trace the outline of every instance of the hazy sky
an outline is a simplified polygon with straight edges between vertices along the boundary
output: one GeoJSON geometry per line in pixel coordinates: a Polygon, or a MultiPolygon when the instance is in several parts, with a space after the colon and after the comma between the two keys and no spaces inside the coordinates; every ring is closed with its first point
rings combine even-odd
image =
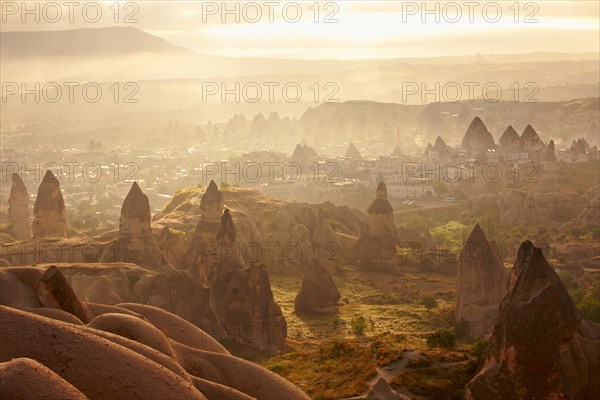
{"type": "Polygon", "coordinates": [[[258,56],[304,58],[386,58],[441,55],[517,53],[539,51],[574,52],[600,52],[600,2],[595,0],[493,1],[296,1],[217,2],[205,1],[111,1],[81,2],[69,7],[65,1],[27,3],[29,13],[24,12],[21,1],[1,1],[2,31],[55,30],[112,26],[131,26],[159,36],[172,43],[204,53],[233,56],[258,56]]]}

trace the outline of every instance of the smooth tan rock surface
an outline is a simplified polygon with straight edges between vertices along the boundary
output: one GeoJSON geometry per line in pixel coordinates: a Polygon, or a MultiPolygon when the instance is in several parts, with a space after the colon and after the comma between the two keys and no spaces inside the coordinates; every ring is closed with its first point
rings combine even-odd
{"type": "Polygon", "coordinates": [[[66,381],[53,371],[37,361],[27,358],[16,358],[6,362],[0,363],[0,395],[2,399],[10,400],[14,399],[27,400],[87,400],[88,398],[76,388],[66,381]]]}
{"type": "Polygon", "coordinates": [[[341,296],[330,273],[324,264],[318,260],[314,260],[309,266],[307,271],[303,279],[302,286],[295,299],[295,309],[296,313],[335,313],[338,311],[336,306],[341,296]]]}
{"type": "Polygon", "coordinates": [[[230,354],[220,343],[196,326],[176,315],[156,307],[146,305],[131,303],[118,304],[117,307],[135,312],[141,314],[166,335],[170,338],[185,345],[202,350],[225,354],[230,354]]]}
{"type": "Polygon", "coordinates": [[[469,236],[460,254],[458,265],[458,272],[456,286],[456,296],[457,300],[456,311],[456,320],[468,322],[468,336],[482,338],[491,333],[498,312],[498,308],[504,294],[505,283],[503,263],[499,249],[490,245],[481,227],[478,223],[469,236]]]}
{"type": "Polygon", "coordinates": [[[0,306],[0,317],[4,328],[1,333],[0,362],[19,357],[25,357],[35,359],[55,371],[59,371],[60,375],[92,400],[99,399],[113,400],[118,398],[137,399],[164,399],[169,398],[201,400],[206,398],[190,384],[169,370],[143,356],[124,347],[85,331],[77,331],[75,335],[73,329],[69,324],[6,307],[0,306]],[[36,339],[24,336],[23,332],[37,332],[36,339]]]}

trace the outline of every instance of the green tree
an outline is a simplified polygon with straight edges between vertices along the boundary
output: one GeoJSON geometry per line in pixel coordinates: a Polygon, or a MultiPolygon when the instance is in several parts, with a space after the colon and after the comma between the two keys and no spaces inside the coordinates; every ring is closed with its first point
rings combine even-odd
{"type": "Polygon", "coordinates": [[[437,226],[430,230],[431,235],[437,243],[440,243],[443,247],[452,251],[457,252],[462,248],[464,239],[467,234],[467,227],[459,222],[453,220],[444,225],[437,226]]]}
{"type": "Polygon", "coordinates": [[[439,182],[434,185],[434,190],[437,196],[442,197],[448,192],[448,188],[445,182],[439,182]]]}
{"type": "Polygon", "coordinates": [[[351,333],[357,336],[362,336],[367,328],[368,324],[367,325],[367,320],[361,315],[357,316],[355,316],[351,318],[350,325],[350,329],[351,333]]]}
{"type": "Polygon", "coordinates": [[[450,349],[454,347],[456,343],[456,337],[454,333],[450,330],[444,329],[440,329],[426,337],[427,345],[431,347],[441,347],[450,349]]]}
{"type": "Polygon", "coordinates": [[[436,308],[439,306],[438,300],[433,296],[430,295],[422,296],[421,303],[426,309],[429,312],[431,309],[436,308]]]}

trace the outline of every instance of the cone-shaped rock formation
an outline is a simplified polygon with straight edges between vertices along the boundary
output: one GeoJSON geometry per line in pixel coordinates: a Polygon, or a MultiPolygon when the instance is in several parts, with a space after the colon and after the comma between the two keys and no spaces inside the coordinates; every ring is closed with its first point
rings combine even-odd
{"type": "Polygon", "coordinates": [[[30,216],[29,207],[29,195],[26,187],[18,174],[14,173],[12,175],[12,184],[8,202],[9,208],[8,212],[9,216],[9,232],[14,239],[19,240],[27,240],[31,239],[31,230],[29,220],[30,216]]]}
{"type": "Polygon", "coordinates": [[[334,313],[338,311],[336,305],[340,298],[340,294],[335,284],[331,275],[323,263],[318,260],[314,260],[309,266],[303,280],[301,288],[295,299],[295,309],[296,313],[334,313]]]}
{"type": "Polygon", "coordinates": [[[567,399],[578,400],[598,398],[600,394],[600,325],[587,320],[581,321],[578,312],[563,283],[552,267],[548,264],[541,251],[527,240],[520,246],[511,276],[511,289],[502,302],[494,328],[486,358],[479,372],[467,386],[465,398],[471,400],[504,399],[567,399]]]}
{"type": "Polygon", "coordinates": [[[60,183],[52,172],[48,169],[39,187],[37,197],[34,206],[34,221],[32,226],[33,236],[36,239],[47,237],[66,237],[66,217],[64,200],[60,188],[60,183]]]}
{"type": "Polygon", "coordinates": [[[491,246],[479,224],[477,224],[469,236],[465,245],[461,251],[458,266],[458,271],[456,289],[457,302],[456,311],[456,321],[466,321],[468,325],[468,337],[483,337],[491,332],[504,291],[504,274],[502,261],[498,249],[491,246]]]}

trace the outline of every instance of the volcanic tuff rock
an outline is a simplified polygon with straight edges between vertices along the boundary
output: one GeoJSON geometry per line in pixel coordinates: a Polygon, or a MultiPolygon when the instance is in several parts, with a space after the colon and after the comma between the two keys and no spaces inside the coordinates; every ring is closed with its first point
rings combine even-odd
{"type": "Polygon", "coordinates": [[[29,220],[30,215],[29,210],[29,194],[23,182],[18,174],[14,173],[12,175],[12,184],[8,202],[9,208],[8,212],[9,226],[9,232],[14,239],[19,240],[27,240],[31,239],[31,230],[29,220]]]}
{"type": "Polygon", "coordinates": [[[528,152],[536,152],[544,150],[545,146],[544,144],[535,130],[531,125],[527,125],[527,126],[522,134],[520,139],[521,145],[521,150],[528,152]]]}
{"type": "Polygon", "coordinates": [[[403,156],[403,154],[402,149],[398,146],[396,146],[392,154],[392,156],[398,157],[403,156]]]}
{"type": "Polygon", "coordinates": [[[597,227],[600,223],[600,185],[592,188],[577,199],[579,213],[571,223],[572,224],[580,226],[586,226],[597,227]]]}
{"type": "Polygon", "coordinates": [[[357,160],[363,160],[362,156],[358,150],[352,142],[349,145],[345,154],[345,157],[351,158],[357,160]]]}
{"type": "Polygon", "coordinates": [[[169,271],[175,269],[165,258],[160,247],[160,237],[152,232],[150,205],[148,198],[135,181],[122,205],[119,226],[119,237],[108,244],[103,250],[100,262],[134,262],[152,269],[169,271]]]}
{"type": "Polygon", "coordinates": [[[485,212],[491,208],[496,209],[499,213],[499,224],[504,227],[520,224],[527,224],[534,225],[545,224],[549,221],[563,222],[575,217],[577,211],[576,200],[570,196],[559,192],[542,193],[517,189],[505,189],[496,194],[487,193],[477,196],[472,196],[467,200],[467,204],[471,211],[476,214],[485,212]]]}
{"type": "Polygon", "coordinates": [[[271,354],[279,353],[285,351],[285,338],[287,334],[287,325],[280,308],[274,300],[267,268],[263,265],[253,264],[246,268],[241,263],[239,252],[239,247],[236,243],[236,232],[229,210],[225,209],[216,238],[216,251],[214,256],[207,259],[206,264],[206,277],[208,285],[210,307],[219,330],[219,338],[223,340],[232,340],[260,351],[271,354]]]}
{"type": "Polygon", "coordinates": [[[189,241],[184,232],[169,228],[168,226],[164,226],[160,232],[159,246],[167,263],[178,269],[187,269],[187,261],[186,256],[189,245],[189,241]]]}
{"type": "Polygon", "coordinates": [[[478,223],[469,236],[465,245],[462,250],[459,258],[456,291],[457,302],[456,311],[456,321],[464,320],[468,323],[469,337],[484,337],[491,332],[498,308],[504,293],[504,273],[502,259],[498,248],[490,246],[481,227],[478,223]]]}
{"type": "MultiPolygon", "coordinates": [[[[292,264],[309,265],[318,246],[314,241],[332,243],[340,242],[341,247],[349,250],[360,234],[367,231],[366,214],[360,210],[345,206],[336,206],[328,202],[321,204],[308,204],[275,200],[268,197],[254,189],[230,188],[221,192],[236,228],[236,236],[241,248],[246,250],[242,254],[247,265],[253,262],[277,266],[292,264]],[[261,247],[261,257],[255,258],[253,248],[261,247]],[[287,256],[282,255],[285,246],[289,249],[287,256]],[[299,247],[300,251],[297,257],[296,253],[299,247]],[[323,215],[319,216],[320,209],[323,215]]],[[[210,238],[208,244],[215,242],[222,212],[213,220],[211,228],[203,219],[205,214],[198,206],[204,193],[201,188],[192,188],[179,191],[155,218],[154,223],[170,227],[173,230],[185,232],[194,239],[189,240],[187,265],[191,265],[196,253],[199,258],[202,248],[200,233],[206,227],[206,236],[210,238]]],[[[335,245],[328,247],[325,255],[335,253],[335,245]]]]}
{"type": "Polygon", "coordinates": [[[323,260],[330,258],[338,254],[342,247],[341,241],[338,236],[333,230],[330,223],[327,218],[323,209],[319,209],[318,214],[318,220],[317,225],[313,233],[311,240],[314,246],[316,246],[318,250],[318,258],[323,260]]]}
{"type": "Polygon", "coordinates": [[[549,144],[546,147],[543,158],[544,163],[545,162],[556,162],[555,145],[554,140],[550,140],[549,144]]]}
{"type": "MultiPolygon", "coordinates": [[[[58,268],[81,301],[113,305],[125,302],[141,303],[156,306],[178,315],[198,326],[202,326],[207,321],[208,311],[208,290],[201,282],[180,271],[165,273],[154,272],[136,265],[123,263],[103,264],[59,264],[58,268]]],[[[8,306],[25,309],[42,307],[38,293],[38,285],[45,267],[11,267],[0,269],[0,295],[1,303],[8,306]],[[11,295],[16,290],[9,287],[18,287],[18,293],[33,293],[25,298],[11,295]],[[25,299],[26,303],[16,303],[25,299]]]]}
{"type": "Polygon", "coordinates": [[[446,156],[450,154],[451,154],[452,150],[440,136],[438,136],[433,147],[434,152],[435,151],[439,153],[437,154],[441,156],[446,156]]]}
{"type": "Polygon", "coordinates": [[[49,169],[45,175],[38,189],[38,192],[34,206],[34,219],[32,229],[34,238],[55,237],[66,237],[66,224],[65,205],[60,188],[60,184],[58,180],[49,169]]]}
{"type": "Polygon", "coordinates": [[[588,151],[590,150],[590,146],[587,141],[583,138],[579,138],[579,139],[573,141],[569,151],[573,154],[584,154],[588,151]]]}
{"type": "Polygon", "coordinates": [[[119,224],[119,238],[129,240],[136,238],[144,238],[151,234],[151,212],[148,197],[142,191],[137,182],[134,182],[123,203],[121,209],[121,214],[119,224]]]}
{"type": "Polygon", "coordinates": [[[387,198],[387,187],[382,181],[378,186],[376,192],[376,197],[367,210],[368,215],[367,220],[368,227],[367,232],[363,233],[352,249],[350,257],[360,260],[363,265],[371,265],[371,266],[395,264],[396,254],[395,246],[396,244],[396,230],[393,219],[393,209],[387,198]]]}
{"type": "Polygon", "coordinates": [[[512,152],[519,151],[520,147],[520,139],[519,135],[513,127],[509,125],[504,132],[499,140],[500,145],[502,150],[506,152],[512,152]]]}
{"type": "Polygon", "coordinates": [[[42,304],[46,307],[61,309],[73,315],[83,322],[89,322],[90,316],[86,307],[78,298],[70,285],[60,271],[56,266],[50,266],[43,274],[40,279],[38,289],[38,296],[42,304]]]}
{"type": "Polygon", "coordinates": [[[368,216],[369,234],[376,236],[395,236],[396,230],[393,221],[393,209],[387,198],[388,195],[386,183],[380,182],[376,190],[376,197],[367,210],[368,216]]]}
{"type": "Polygon", "coordinates": [[[486,151],[486,150],[495,148],[495,143],[493,137],[483,122],[479,117],[475,117],[469,126],[462,140],[461,147],[471,154],[475,155],[486,151]]]}
{"type": "Polygon", "coordinates": [[[65,310],[45,308],[38,302],[35,308],[31,308],[36,299],[35,288],[44,272],[41,268],[2,269],[2,293],[0,311],[1,336],[0,359],[0,389],[3,395],[32,398],[52,398],[104,400],[119,398],[138,399],[217,399],[248,400],[252,399],[277,400],[284,398],[292,400],[309,399],[300,389],[276,375],[252,363],[232,356],[204,332],[172,314],[160,309],[146,305],[128,303],[115,306],[87,303],[93,317],[87,326],[65,310]],[[13,281],[7,282],[6,275],[13,281]]]}
{"type": "Polygon", "coordinates": [[[318,154],[315,149],[305,144],[304,145],[298,144],[295,148],[292,154],[291,159],[294,161],[301,162],[310,160],[312,158],[317,158],[318,154]]]}
{"type": "Polygon", "coordinates": [[[296,313],[335,313],[338,311],[336,306],[341,297],[330,273],[324,264],[316,258],[309,266],[307,271],[303,279],[302,286],[295,299],[295,309],[296,313]]]}
{"type": "Polygon", "coordinates": [[[187,253],[188,264],[191,265],[195,275],[201,279],[206,280],[206,261],[216,242],[216,237],[220,227],[224,204],[224,199],[223,195],[219,190],[214,180],[211,180],[200,202],[200,219],[193,234],[187,253]]]}
{"type": "Polygon", "coordinates": [[[557,399],[566,398],[574,400],[592,399],[600,397],[600,325],[587,320],[580,320],[579,314],[562,281],[537,248],[527,240],[519,248],[511,276],[510,291],[502,301],[484,363],[478,373],[466,387],[466,400],[509,399],[557,399]]]}
{"type": "Polygon", "coordinates": [[[433,152],[433,145],[432,147],[431,143],[428,143],[425,150],[423,154],[426,155],[430,153],[432,150],[433,152]]]}

